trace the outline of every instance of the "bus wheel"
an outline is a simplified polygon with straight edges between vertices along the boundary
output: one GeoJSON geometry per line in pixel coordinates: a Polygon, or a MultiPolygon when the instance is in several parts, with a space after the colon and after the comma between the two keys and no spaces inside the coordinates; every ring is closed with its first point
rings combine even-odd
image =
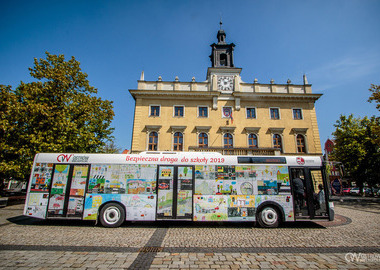
{"type": "Polygon", "coordinates": [[[274,228],[278,227],[280,220],[280,215],[278,211],[275,207],[270,206],[266,206],[260,211],[257,217],[258,218],[258,222],[261,227],[268,228],[274,228]]]}
{"type": "Polygon", "coordinates": [[[104,227],[119,227],[125,220],[125,212],[122,206],[116,203],[108,203],[101,209],[99,219],[101,223],[104,227]]]}

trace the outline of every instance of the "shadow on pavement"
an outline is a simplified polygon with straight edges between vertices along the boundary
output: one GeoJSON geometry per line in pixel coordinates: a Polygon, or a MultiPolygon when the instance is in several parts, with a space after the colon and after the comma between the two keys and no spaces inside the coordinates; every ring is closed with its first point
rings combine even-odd
{"type": "MultiPolygon", "coordinates": [[[[126,221],[120,228],[229,228],[233,229],[234,228],[252,228],[259,229],[254,222],[203,222],[181,221],[150,221],[144,222],[126,221]]],[[[42,220],[20,215],[6,219],[10,222],[19,225],[48,226],[57,226],[80,227],[94,227],[95,223],[94,221],[80,220],[53,219],[47,220],[42,220]]],[[[299,221],[297,222],[286,222],[281,224],[280,228],[313,228],[317,229],[326,228],[326,227],[311,221],[299,221]]],[[[101,227],[98,223],[96,226],[101,227]]]]}
{"type": "Polygon", "coordinates": [[[21,215],[16,217],[8,218],[7,220],[12,223],[19,225],[23,225],[44,226],[72,226],[77,227],[75,226],[84,227],[93,227],[95,223],[94,221],[74,220],[53,219],[51,220],[43,220],[32,218],[25,216],[21,215]]]}

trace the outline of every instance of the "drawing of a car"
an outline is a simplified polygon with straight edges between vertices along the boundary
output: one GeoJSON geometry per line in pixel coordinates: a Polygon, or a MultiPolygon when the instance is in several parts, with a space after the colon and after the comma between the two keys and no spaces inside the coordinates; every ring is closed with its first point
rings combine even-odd
{"type": "Polygon", "coordinates": [[[170,186],[166,183],[160,183],[159,185],[159,189],[168,189],[169,187],[170,186]]]}

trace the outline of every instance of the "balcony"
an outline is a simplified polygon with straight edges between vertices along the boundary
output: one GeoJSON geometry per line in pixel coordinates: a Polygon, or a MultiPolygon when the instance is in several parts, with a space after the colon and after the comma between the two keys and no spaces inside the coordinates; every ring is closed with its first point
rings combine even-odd
{"type": "Polygon", "coordinates": [[[194,146],[189,146],[188,151],[193,152],[215,152],[220,153],[224,155],[255,155],[266,156],[281,155],[281,153],[279,149],[273,148],[234,148],[212,147],[208,147],[206,148],[194,146]]]}

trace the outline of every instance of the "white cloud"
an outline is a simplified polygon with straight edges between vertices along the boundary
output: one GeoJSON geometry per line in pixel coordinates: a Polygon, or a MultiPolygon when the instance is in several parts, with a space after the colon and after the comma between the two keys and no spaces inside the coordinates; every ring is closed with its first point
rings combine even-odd
{"type": "Polygon", "coordinates": [[[380,76],[380,53],[372,53],[366,52],[362,54],[356,54],[344,57],[339,59],[335,59],[330,62],[326,63],[322,66],[308,72],[309,82],[313,83],[314,82],[318,83],[318,88],[322,90],[328,90],[333,89],[372,74],[377,72],[380,76]]]}

